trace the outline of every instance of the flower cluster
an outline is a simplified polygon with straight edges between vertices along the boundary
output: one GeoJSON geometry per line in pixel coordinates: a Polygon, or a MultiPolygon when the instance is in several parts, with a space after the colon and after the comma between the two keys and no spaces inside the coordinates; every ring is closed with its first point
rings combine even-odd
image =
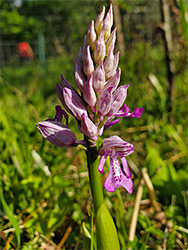
{"type": "MultiPolygon", "coordinates": [[[[133,117],[140,118],[143,108],[136,108],[133,112],[129,112],[129,108],[124,104],[127,94],[128,84],[118,87],[120,80],[121,69],[117,68],[119,60],[119,51],[114,55],[114,50],[116,38],[116,28],[111,32],[113,20],[112,4],[105,17],[105,7],[103,6],[102,12],[98,15],[96,21],[91,20],[87,35],[85,35],[83,47],[79,51],[77,58],[75,60],[75,82],[79,90],[77,92],[67,81],[63,75],[61,75],[61,84],[57,83],[56,88],[58,97],[67,113],[58,106],[56,108],[56,115],[55,119],[51,119],[41,122],[37,126],[43,137],[57,146],[64,148],[75,146],[80,144],[84,145],[84,140],[78,141],[74,133],[68,127],[68,112],[76,119],[80,132],[84,134],[86,138],[95,141],[103,134],[104,130],[120,121],[121,117],[133,117]],[[62,123],[63,115],[67,124],[62,123]]],[[[131,154],[134,149],[132,145],[124,141],[119,136],[113,136],[103,140],[103,145],[99,152],[102,157],[99,166],[99,170],[102,174],[107,155],[110,157],[110,171],[104,185],[107,191],[113,192],[118,187],[123,186],[128,192],[132,193],[132,183],[131,176],[125,156],[131,154]],[[122,160],[123,172],[122,172],[118,157],[122,160]]]]}

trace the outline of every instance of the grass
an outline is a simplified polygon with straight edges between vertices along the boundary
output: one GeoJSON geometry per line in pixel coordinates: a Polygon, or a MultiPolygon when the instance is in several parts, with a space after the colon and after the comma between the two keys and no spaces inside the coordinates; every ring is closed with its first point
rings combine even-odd
{"type": "MultiPolygon", "coordinates": [[[[47,61],[44,69],[38,62],[22,65],[7,66],[2,69],[0,81],[1,91],[1,125],[0,145],[1,153],[0,164],[1,202],[0,213],[0,240],[2,249],[22,249],[26,250],[52,246],[56,249],[83,249],[83,243],[86,248],[91,239],[95,243],[95,233],[92,216],[93,205],[89,187],[89,182],[85,155],[81,150],[71,149],[64,150],[56,147],[43,139],[34,125],[39,121],[54,117],[55,107],[59,102],[55,92],[55,83],[60,80],[60,76],[62,72],[70,83],[74,83],[73,66],[74,59],[65,55],[64,58],[52,58],[47,61]]],[[[147,44],[139,44],[135,50],[128,53],[125,59],[121,57],[120,64],[122,70],[121,83],[132,83],[128,91],[127,104],[132,110],[139,106],[144,108],[142,119],[125,119],[104,133],[105,137],[116,134],[135,145],[135,152],[128,160],[133,173],[134,187],[132,196],[122,189],[113,193],[108,193],[104,190],[108,206],[115,220],[122,249],[127,249],[128,245],[132,249],[186,249],[188,245],[186,228],[188,219],[186,190],[187,184],[187,152],[186,141],[187,137],[186,124],[186,110],[187,104],[185,84],[188,78],[188,74],[183,67],[176,76],[175,95],[172,112],[168,115],[165,104],[167,79],[165,74],[164,55],[159,53],[161,48],[156,49],[147,44]],[[136,237],[132,243],[128,243],[129,229],[137,191],[140,185],[141,171],[145,167],[153,186],[158,209],[153,205],[150,190],[144,183],[136,229],[136,237]],[[147,78],[152,73],[157,77],[161,88],[155,88],[147,78]],[[168,116],[172,120],[169,124],[168,116]]],[[[78,139],[82,139],[73,120],[70,117],[70,127],[76,134],[78,139]]],[[[106,176],[101,176],[102,183],[106,176]]]]}

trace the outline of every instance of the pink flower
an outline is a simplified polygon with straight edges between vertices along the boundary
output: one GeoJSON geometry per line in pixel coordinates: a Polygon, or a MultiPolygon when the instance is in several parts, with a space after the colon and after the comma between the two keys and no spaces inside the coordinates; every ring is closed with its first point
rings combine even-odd
{"type": "Polygon", "coordinates": [[[85,145],[83,144],[86,142],[82,141],[77,141],[74,132],[68,128],[68,117],[67,113],[63,110],[62,110],[60,106],[56,106],[56,114],[55,119],[49,119],[45,121],[37,123],[40,125],[38,126],[37,124],[36,126],[44,138],[56,146],[63,148],[67,148],[72,146],[76,146],[79,144],[85,145]],[[62,124],[61,119],[62,121],[62,116],[64,116],[66,120],[66,125],[62,124]]]}
{"type": "Polygon", "coordinates": [[[123,141],[120,137],[116,136],[113,136],[103,140],[103,147],[100,149],[99,154],[102,155],[98,168],[99,172],[103,173],[104,166],[106,161],[106,159],[109,155],[110,159],[110,171],[106,180],[104,184],[105,189],[110,192],[114,192],[118,186],[119,190],[121,185],[123,187],[130,193],[132,193],[133,185],[133,183],[131,179],[132,175],[131,174],[126,160],[125,157],[132,153],[134,149],[133,145],[127,142],[123,141]],[[118,157],[120,158],[123,166],[123,169],[124,173],[122,172],[119,161],[118,162],[118,157]]]}

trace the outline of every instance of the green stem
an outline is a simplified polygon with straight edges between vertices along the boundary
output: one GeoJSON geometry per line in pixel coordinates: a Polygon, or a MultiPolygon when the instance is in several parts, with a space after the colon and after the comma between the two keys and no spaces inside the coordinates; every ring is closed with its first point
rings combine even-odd
{"type": "Polygon", "coordinates": [[[92,146],[88,140],[87,142],[87,148],[88,150],[86,151],[88,167],[90,181],[90,185],[93,199],[95,210],[96,213],[97,211],[104,201],[104,199],[101,182],[99,170],[98,172],[98,162],[99,164],[97,157],[98,153],[97,148],[96,146],[92,146]]]}
{"type": "Polygon", "coordinates": [[[97,249],[105,250],[108,249],[116,250],[120,250],[119,242],[117,233],[116,228],[114,224],[114,222],[109,212],[105,202],[104,199],[101,182],[99,170],[98,172],[98,164],[99,162],[97,157],[98,155],[98,151],[97,146],[93,146],[91,142],[85,138],[85,139],[87,143],[87,151],[86,151],[88,167],[90,182],[90,184],[93,200],[95,210],[96,224],[96,229],[97,249]]]}

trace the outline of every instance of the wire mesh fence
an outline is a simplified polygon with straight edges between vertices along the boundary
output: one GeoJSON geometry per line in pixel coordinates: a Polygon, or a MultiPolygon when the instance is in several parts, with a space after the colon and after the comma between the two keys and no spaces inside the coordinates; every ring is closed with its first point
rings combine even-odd
{"type": "MultiPolygon", "coordinates": [[[[137,0],[131,1],[130,0],[122,4],[118,4],[120,18],[116,20],[117,14],[118,13],[114,13],[115,19],[115,24],[122,33],[123,39],[122,41],[117,41],[117,49],[120,49],[120,42],[123,42],[125,50],[129,50],[133,49],[135,45],[139,42],[149,42],[153,46],[154,46],[162,42],[162,36],[161,27],[162,29],[161,4],[162,6],[161,0],[147,1],[141,1],[137,0]]],[[[61,34],[57,33],[52,35],[48,33],[44,33],[44,44],[42,44],[39,38],[40,34],[34,39],[30,39],[29,43],[32,49],[34,55],[33,60],[36,61],[40,60],[41,56],[41,45],[44,49],[44,55],[45,59],[52,57],[61,56],[65,52],[72,53],[70,52],[78,53],[78,45],[80,42],[73,38],[67,42],[67,34],[61,34]]],[[[18,45],[19,41],[7,40],[1,37],[0,48],[0,62],[1,66],[23,63],[20,59],[18,49],[18,45]]],[[[177,7],[176,0],[171,3],[171,21],[172,27],[174,22],[176,22],[176,17],[181,18],[177,11],[174,10],[178,8],[177,7]]],[[[55,17],[53,13],[51,14],[52,26],[54,21],[55,25],[61,27],[61,18],[55,17]]],[[[80,34],[83,38],[84,34],[80,34]]],[[[71,32],[68,29],[67,33],[71,32]]],[[[85,33],[88,31],[85,29],[85,33]]],[[[114,2],[117,4],[117,1],[114,2]]]]}

